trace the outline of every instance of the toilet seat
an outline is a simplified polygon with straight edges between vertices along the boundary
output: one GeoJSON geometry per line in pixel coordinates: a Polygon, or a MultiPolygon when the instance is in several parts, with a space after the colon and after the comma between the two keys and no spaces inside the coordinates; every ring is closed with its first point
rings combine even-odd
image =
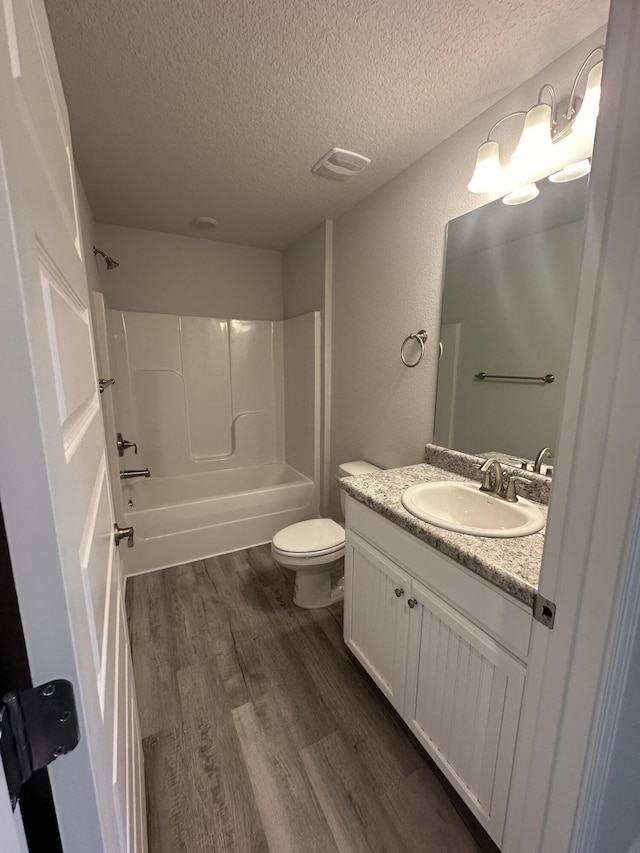
{"type": "Polygon", "coordinates": [[[307,561],[316,560],[319,562],[329,562],[343,557],[345,549],[344,544],[336,548],[317,551],[307,551],[303,552],[299,551],[292,552],[279,549],[272,545],[272,554],[287,560],[307,561]],[[322,558],[328,558],[323,561],[322,558]]]}
{"type": "Polygon", "coordinates": [[[325,554],[307,553],[303,554],[299,553],[289,554],[281,552],[275,549],[272,544],[271,551],[272,555],[276,563],[297,573],[304,573],[322,570],[326,571],[343,566],[345,551],[344,546],[334,551],[325,554]]]}
{"type": "Polygon", "coordinates": [[[344,551],[345,543],[345,532],[343,527],[331,519],[313,519],[291,525],[279,531],[274,537],[272,543],[272,551],[284,557],[302,559],[315,559],[323,557],[328,557],[332,560],[339,558],[344,551]]]}

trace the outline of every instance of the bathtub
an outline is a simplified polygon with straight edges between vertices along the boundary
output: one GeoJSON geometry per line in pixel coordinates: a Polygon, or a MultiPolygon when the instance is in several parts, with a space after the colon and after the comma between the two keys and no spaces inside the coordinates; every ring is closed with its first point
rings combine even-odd
{"type": "Polygon", "coordinates": [[[182,476],[133,480],[124,482],[125,523],[135,528],[135,548],[122,548],[126,574],[134,574],[176,565],[249,547],[269,541],[278,530],[285,526],[317,515],[317,492],[312,481],[285,463],[269,463],[257,466],[182,476]]]}

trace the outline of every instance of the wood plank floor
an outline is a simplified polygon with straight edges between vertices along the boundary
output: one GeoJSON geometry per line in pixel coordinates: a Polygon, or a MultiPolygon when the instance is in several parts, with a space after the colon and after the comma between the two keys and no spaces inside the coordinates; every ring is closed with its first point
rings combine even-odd
{"type": "Polygon", "coordinates": [[[263,853],[370,853],[466,853],[479,850],[434,775],[422,753],[398,717],[342,643],[342,606],[314,611],[297,609],[292,602],[293,576],[273,564],[268,545],[132,578],[127,583],[127,605],[144,752],[148,803],[150,853],[263,853]]]}

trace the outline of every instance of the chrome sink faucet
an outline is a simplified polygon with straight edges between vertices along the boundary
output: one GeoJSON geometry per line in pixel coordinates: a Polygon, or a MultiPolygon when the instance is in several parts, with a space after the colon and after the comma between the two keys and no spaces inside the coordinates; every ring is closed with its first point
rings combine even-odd
{"type": "Polygon", "coordinates": [[[498,460],[494,458],[489,458],[480,466],[480,470],[484,475],[480,490],[486,492],[501,496],[503,487],[504,475],[502,466],[498,460]],[[492,471],[493,473],[493,483],[492,480],[492,471]]]}
{"type": "Polygon", "coordinates": [[[508,502],[517,502],[518,498],[516,488],[516,483],[527,483],[531,481],[513,474],[505,476],[502,466],[498,460],[494,458],[489,458],[480,466],[480,470],[484,475],[480,491],[486,492],[508,502]],[[492,471],[494,476],[492,482],[492,471]]]}

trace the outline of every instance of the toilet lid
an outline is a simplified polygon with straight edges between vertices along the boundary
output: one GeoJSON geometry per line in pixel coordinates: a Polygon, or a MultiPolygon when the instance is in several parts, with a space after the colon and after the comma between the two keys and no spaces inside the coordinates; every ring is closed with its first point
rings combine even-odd
{"type": "Polygon", "coordinates": [[[297,523],[289,526],[276,533],[273,539],[273,546],[279,551],[293,554],[300,553],[328,552],[339,549],[344,546],[345,538],[344,528],[331,519],[316,519],[297,523]]]}

